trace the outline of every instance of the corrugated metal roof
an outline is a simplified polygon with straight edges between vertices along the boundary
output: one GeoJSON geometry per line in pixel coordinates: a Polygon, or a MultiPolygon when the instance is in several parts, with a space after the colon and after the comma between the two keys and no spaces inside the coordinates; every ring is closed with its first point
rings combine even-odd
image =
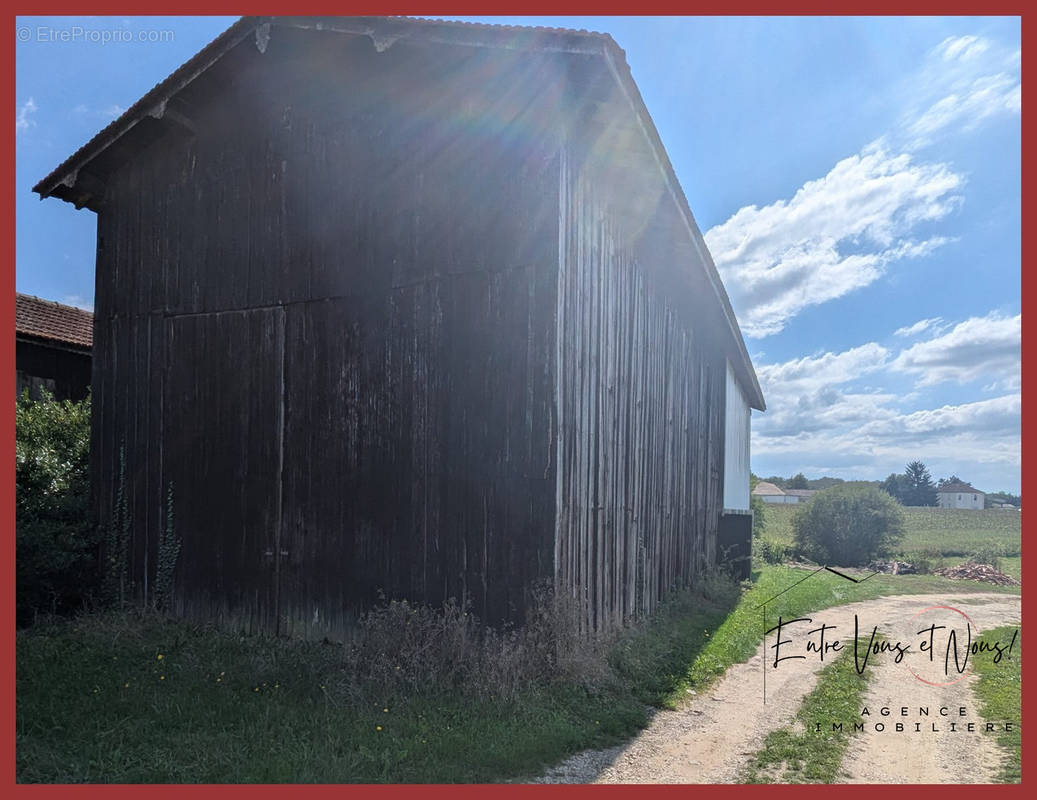
{"type": "Polygon", "coordinates": [[[93,317],[92,312],[33,296],[18,293],[16,297],[16,334],[20,334],[87,348],[92,347],[93,317]]]}

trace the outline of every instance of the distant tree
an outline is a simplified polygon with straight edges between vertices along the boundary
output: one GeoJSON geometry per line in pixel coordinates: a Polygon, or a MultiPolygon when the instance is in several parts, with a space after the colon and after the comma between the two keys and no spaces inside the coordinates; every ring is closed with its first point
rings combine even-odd
{"type": "Polygon", "coordinates": [[[938,488],[948,484],[959,483],[967,483],[961,480],[957,475],[953,475],[948,478],[941,478],[937,483],[938,488]]]}
{"type": "Polygon", "coordinates": [[[787,485],[788,481],[783,477],[774,475],[763,479],[764,483],[765,482],[771,483],[783,489],[792,488],[787,485]]]}
{"type": "Polygon", "coordinates": [[[804,490],[809,488],[809,484],[807,479],[801,471],[788,480],[786,488],[789,489],[804,490]]]}
{"type": "Polygon", "coordinates": [[[926,466],[921,461],[913,461],[907,465],[905,475],[907,486],[907,498],[904,504],[911,506],[937,506],[937,500],[936,487],[926,466]]]}
{"type": "Polygon", "coordinates": [[[907,504],[908,485],[906,475],[895,473],[891,473],[885,480],[881,482],[880,488],[902,504],[907,504]]]}
{"type": "Polygon", "coordinates": [[[821,490],[826,489],[832,486],[844,483],[844,479],[825,476],[818,479],[810,479],[808,489],[821,490]]]}

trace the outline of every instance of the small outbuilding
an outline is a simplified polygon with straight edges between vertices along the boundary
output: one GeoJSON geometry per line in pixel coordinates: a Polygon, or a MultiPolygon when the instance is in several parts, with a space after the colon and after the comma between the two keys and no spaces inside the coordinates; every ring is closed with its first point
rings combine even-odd
{"type": "Polygon", "coordinates": [[[945,508],[972,509],[985,509],[985,493],[976,489],[969,484],[961,481],[953,481],[938,486],[936,490],[937,496],[937,506],[945,508]]]}
{"type": "Polygon", "coordinates": [[[36,185],[40,197],[56,197],[98,213],[93,454],[97,509],[102,523],[112,524],[122,491],[129,511],[128,575],[138,595],[152,593],[168,514],[182,543],[174,573],[173,608],[185,616],[286,633],[334,636],[380,594],[433,604],[464,595],[487,623],[521,622],[535,586],[546,583],[578,603],[584,630],[608,628],[650,611],[670,588],[690,585],[719,562],[718,528],[749,541],[749,414],[765,403],[722,282],[620,48],[607,34],[394,18],[243,17],[36,185]]]}
{"type": "Polygon", "coordinates": [[[89,311],[18,292],[15,299],[16,343],[15,365],[16,369],[16,392],[19,397],[26,389],[32,399],[41,399],[44,389],[56,400],[82,400],[88,395],[91,383],[91,360],[93,325],[93,315],[89,311]]]}

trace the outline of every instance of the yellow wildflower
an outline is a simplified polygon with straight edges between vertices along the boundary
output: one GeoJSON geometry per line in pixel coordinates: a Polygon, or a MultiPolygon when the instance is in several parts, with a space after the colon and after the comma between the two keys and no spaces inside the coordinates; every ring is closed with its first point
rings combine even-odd
{"type": "Polygon", "coordinates": [[[164,656],[161,653],[157,655],[157,660],[163,660],[164,656]]]}
{"type": "Polygon", "coordinates": [[[376,731],[380,731],[382,730],[382,726],[378,725],[377,727],[376,725],[376,731]]]}

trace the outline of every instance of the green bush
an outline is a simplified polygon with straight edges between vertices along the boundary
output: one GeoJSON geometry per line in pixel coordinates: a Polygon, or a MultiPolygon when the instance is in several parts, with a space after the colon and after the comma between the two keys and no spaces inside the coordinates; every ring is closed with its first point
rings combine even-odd
{"type": "Polygon", "coordinates": [[[764,532],[766,522],[765,507],[763,500],[758,496],[754,495],[750,497],[750,507],[753,515],[752,534],[753,538],[759,538],[764,532]]]}
{"type": "Polygon", "coordinates": [[[757,552],[764,563],[771,564],[782,564],[790,560],[793,556],[792,550],[788,545],[771,540],[763,539],[759,539],[756,544],[757,552]]]}
{"type": "Polygon", "coordinates": [[[25,391],[16,403],[16,610],[19,624],[28,624],[37,614],[67,612],[80,607],[96,591],[98,538],[96,528],[89,519],[89,454],[90,402],[55,401],[47,394],[39,401],[33,401],[25,391]]]}
{"type": "Polygon", "coordinates": [[[904,536],[904,515],[896,501],[885,492],[877,488],[839,485],[818,493],[810,504],[797,511],[793,519],[796,549],[808,557],[820,563],[854,566],[862,565],[876,557],[887,555],[904,536]]]}
{"type": "Polygon", "coordinates": [[[918,574],[931,574],[934,569],[938,568],[942,563],[942,558],[943,554],[937,549],[931,548],[924,548],[908,553],[903,553],[898,556],[898,560],[909,562],[914,566],[918,574]]]}

